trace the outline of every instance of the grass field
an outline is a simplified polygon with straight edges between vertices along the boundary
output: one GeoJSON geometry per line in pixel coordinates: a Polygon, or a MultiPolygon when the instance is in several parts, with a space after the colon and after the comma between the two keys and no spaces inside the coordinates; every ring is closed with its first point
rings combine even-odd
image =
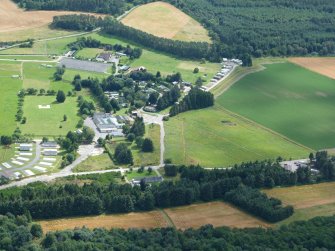
{"type": "Polygon", "coordinates": [[[251,74],[236,83],[226,92],[216,100],[219,104],[232,111],[238,113],[290,138],[313,149],[333,148],[335,145],[334,141],[335,135],[335,123],[333,110],[335,106],[335,90],[334,88],[335,80],[322,76],[290,63],[266,65],[266,70],[251,74]]]}
{"type": "Polygon", "coordinates": [[[306,57],[302,58],[291,58],[289,59],[291,62],[301,66],[310,70],[329,77],[333,79],[335,79],[335,57],[319,58],[315,57],[311,58],[307,58],[306,57]]]}
{"type": "Polygon", "coordinates": [[[115,166],[107,153],[103,153],[102,155],[94,156],[89,157],[89,158],[82,162],[74,168],[74,171],[77,172],[93,171],[98,170],[106,170],[115,168],[115,166]]]}
{"type": "Polygon", "coordinates": [[[2,97],[0,99],[0,135],[11,135],[14,131],[16,127],[15,115],[17,111],[18,106],[17,105],[17,100],[18,102],[17,95],[18,91],[22,88],[22,80],[12,78],[12,75],[20,75],[21,67],[20,63],[12,62],[0,62],[0,93],[2,93],[2,97]]]}
{"type": "Polygon", "coordinates": [[[122,23],[126,25],[160,37],[185,41],[200,41],[209,42],[211,41],[205,28],[195,20],[172,5],[162,2],[154,2],[137,7],[122,19],[122,23]]]}
{"type": "Polygon", "coordinates": [[[60,104],[55,101],[55,96],[26,96],[24,104],[24,115],[27,119],[26,124],[20,125],[22,132],[26,134],[33,134],[37,136],[53,136],[64,135],[70,131],[74,130],[79,120],[79,116],[77,114],[77,97],[67,97],[65,102],[60,104]],[[52,107],[49,109],[39,109],[37,105],[49,105],[52,107]],[[63,115],[67,115],[67,121],[63,122],[63,115]]]}
{"type": "Polygon", "coordinates": [[[9,146],[11,147],[0,146],[0,163],[1,163],[5,162],[9,160],[13,157],[14,157],[15,153],[15,150],[14,145],[9,146]]]}
{"type": "Polygon", "coordinates": [[[96,58],[97,54],[99,54],[105,51],[103,49],[95,48],[85,48],[81,50],[80,50],[76,53],[76,57],[79,57],[89,59],[96,58]]]}
{"type": "Polygon", "coordinates": [[[335,214],[335,182],[328,183],[324,183],[309,185],[291,187],[283,188],[276,188],[269,190],[264,190],[269,196],[277,198],[281,200],[285,204],[291,205],[295,208],[295,213],[289,218],[279,223],[280,224],[284,224],[292,222],[298,220],[307,220],[317,216],[327,216],[335,214]]]}
{"type": "MultiPolygon", "coordinates": [[[[209,63],[201,64],[200,61],[194,61],[190,60],[180,59],[154,51],[143,48],[142,56],[138,59],[133,61],[130,66],[134,67],[145,66],[149,72],[155,73],[158,71],[160,71],[162,75],[166,75],[175,73],[180,72],[182,75],[185,81],[195,82],[198,77],[202,77],[205,81],[209,82],[212,77],[220,70],[220,64],[214,63],[209,63]],[[193,71],[197,66],[200,70],[198,74],[194,74],[193,71]]],[[[103,34],[91,34],[92,37],[101,41],[104,43],[116,44],[116,43],[124,45],[130,44],[132,46],[141,47],[141,46],[128,42],[118,38],[113,37],[103,34]]]]}
{"type": "Polygon", "coordinates": [[[166,148],[165,158],[171,158],[173,163],[184,164],[200,164],[207,167],[217,167],[228,166],[246,161],[261,160],[281,156],[285,158],[295,158],[308,156],[308,150],[291,142],[280,136],[271,132],[256,124],[241,118],[228,112],[218,105],[214,107],[180,114],[170,119],[165,125],[166,136],[165,140],[166,148]]]}

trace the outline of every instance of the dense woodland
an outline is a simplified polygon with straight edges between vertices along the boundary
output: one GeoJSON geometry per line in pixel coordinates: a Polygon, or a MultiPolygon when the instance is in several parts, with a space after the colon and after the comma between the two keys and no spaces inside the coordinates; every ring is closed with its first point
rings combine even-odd
{"type": "MultiPolygon", "coordinates": [[[[185,56],[192,52],[194,56],[199,55],[210,58],[214,61],[220,56],[229,57],[235,57],[249,59],[248,54],[255,57],[270,56],[317,55],[333,55],[335,51],[335,8],[332,0],[304,0],[300,1],[282,0],[239,0],[235,1],[225,0],[166,0],[193,17],[205,26],[209,31],[213,41],[210,52],[200,43],[196,52],[192,47],[185,47],[184,43],[175,43],[154,38],[158,44],[150,43],[148,34],[125,27],[121,24],[110,24],[107,32],[129,39],[133,39],[142,44],[171,54],[172,48],[177,49],[176,55],[185,56]],[[179,51],[182,47],[188,49],[184,52],[179,51]]],[[[30,2],[42,2],[37,0],[30,0],[30,2]]],[[[147,2],[139,0],[136,4],[147,2]]]]}
{"type": "Polygon", "coordinates": [[[295,223],[275,229],[249,228],[251,229],[232,229],[225,227],[221,227],[215,228],[210,225],[204,226],[197,230],[191,229],[183,231],[177,230],[173,228],[165,228],[148,230],[138,229],[128,229],[130,230],[116,229],[108,230],[99,228],[92,230],[86,228],[53,232],[48,233],[44,236],[41,228],[38,224],[31,224],[29,216],[14,216],[10,214],[4,216],[0,215],[1,232],[0,235],[0,250],[19,250],[24,251],[29,250],[33,251],[48,250],[85,251],[110,250],[219,250],[256,250],[335,250],[335,216],[329,217],[318,217],[308,221],[295,223]]]}
{"type": "Polygon", "coordinates": [[[180,8],[203,24],[210,32],[215,44],[220,47],[218,50],[227,57],[230,57],[247,53],[256,57],[267,56],[284,56],[313,54],[330,55],[335,53],[335,12],[334,1],[330,0],[303,0],[299,1],[287,0],[237,0],[233,1],[229,0],[167,0],[171,3],[180,8]]]}
{"type": "Polygon", "coordinates": [[[212,106],[214,105],[214,96],[213,94],[209,92],[203,91],[197,88],[192,88],[190,92],[183,99],[183,100],[178,103],[174,104],[170,110],[169,114],[170,116],[174,116],[180,113],[185,112],[189,110],[200,109],[212,106]]]}

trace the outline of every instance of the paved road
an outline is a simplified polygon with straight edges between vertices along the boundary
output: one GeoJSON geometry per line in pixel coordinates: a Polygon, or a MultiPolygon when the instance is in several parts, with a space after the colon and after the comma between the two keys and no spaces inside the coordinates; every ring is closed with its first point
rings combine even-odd
{"type": "Polygon", "coordinates": [[[145,123],[150,124],[158,124],[160,127],[160,166],[163,166],[164,164],[164,160],[165,146],[164,142],[165,136],[165,132],[163,120],[164,115],[158,114],[149,114],[142,111],[141,112],[145,123]]]}

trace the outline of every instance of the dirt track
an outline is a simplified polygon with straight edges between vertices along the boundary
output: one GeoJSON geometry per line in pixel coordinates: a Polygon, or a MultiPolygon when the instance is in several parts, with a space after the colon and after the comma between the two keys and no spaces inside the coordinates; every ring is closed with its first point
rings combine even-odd
{"type": "Polygon", "coordinates": [[[301,66],[310,70],[321,74],[331,78],[335,80],[335,58],[324,58],[318,57],[316,58],[293,58],[289,59],[289,61],[301,66]]]}
{"type": "Polygon", "coordinates": [[[73,14],[76,12],[60,11],[25,11],[17,7],[17,5],[10,0],[0,0],[0,33],[5,32],[22,30],[31,28],[35,28],[43,26],[52,22],[54,16],[69,14],[73,14]]]}

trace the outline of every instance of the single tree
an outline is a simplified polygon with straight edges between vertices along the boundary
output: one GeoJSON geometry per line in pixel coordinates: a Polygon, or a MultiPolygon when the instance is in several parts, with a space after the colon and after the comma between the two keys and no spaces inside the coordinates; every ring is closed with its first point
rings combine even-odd
{"type": "Polygon", "coordinates": [[[60,89],[57,93],[56,97],[56,101],[59,103],[63,103],[66,99],[65,93],[61,90],[60,89]]]}

